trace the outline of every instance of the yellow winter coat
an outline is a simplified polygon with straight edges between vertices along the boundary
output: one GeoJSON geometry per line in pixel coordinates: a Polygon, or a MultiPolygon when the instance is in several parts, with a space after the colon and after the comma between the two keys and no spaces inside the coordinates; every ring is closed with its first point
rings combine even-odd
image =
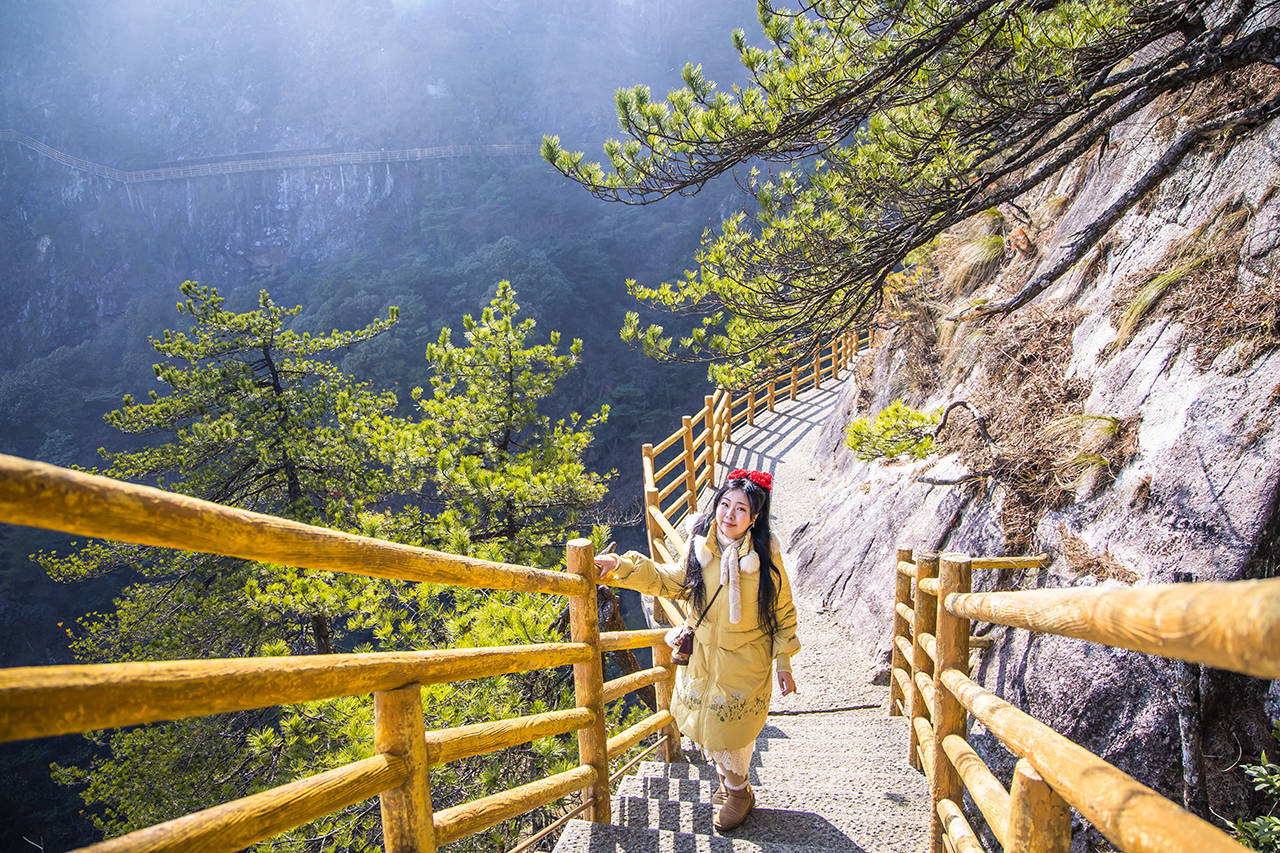
{"type": "MultiPolygon", "coordinates": [[[[801,648],[796,636],[796,612],[789,583],[776,537],[771,543],[772,561],[781,574],[776,606],[777,631],[771,641],[759,621],[758,604],[759,564],[746,537],[739,555],[741,614],[738,624],[729,624],[729,589],[716,596],[696,633],[693,653],[688,665],[678,669],[671,710],[680,731],[707,750],[735,750],[754,742],[765,724],[772,691],[772,664],[776,660],[778,669],[790,671],[790,656],[801,648]]],[[[617,585],[668,598],[685,598],[684,583],[688,553],[680,564],[658,564],[637,551],[622,554],[612,576],[617,585]]],[[[688,545],[700,558],[708,602],[720,586],[720,549],[713,530],[709,537],[692,536],[688,545]]],[[[692,614],[690,624],[697,621],[698,613],[692,614]]]]}

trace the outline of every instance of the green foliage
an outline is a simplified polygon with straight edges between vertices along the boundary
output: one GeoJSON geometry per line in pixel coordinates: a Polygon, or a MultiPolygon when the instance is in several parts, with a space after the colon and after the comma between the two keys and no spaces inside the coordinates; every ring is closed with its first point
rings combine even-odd
{"type": "MultiPolygon", "coordinates": [[[[582,353],[580,340],[560,355],[556,331],[548,344],[528,345],[536,323],[519,319],[513,290],[504,282],[479,321],[464,317],[466,346],[454,345],[448,328],[429,349],[432,394],[415,393],[423,419],[414,422],[393,416],[395,396],[353,381],[324,358],[337,350],[364,344],[391,328],[397,313],[362,329],[319,336],[292,331],[286,324],[300,309],[280,310],[264,292],[254,312],[227,312],[217,291],[186,282],[179,311],[193,320],[189,332],[166,331],[152,346],[165,357],[154,373],[171,391],[138,404],[131,396],[105,419],[121,432],[154,436],[144,448],[106,454],[109,476],[152,480],[199,497],[328,526],[512,562],[556,563],[565,540],[605,491],[605,478],[588,471],[581,457],[608,411],[556,419],[540,410],[582,353]]],[[[140,579],[121,592],[111,613],[86,615],[72,634],[71,647],[79,661],[166,659],[487,646],[564,640],[560,598],[392,582],[114,543],[93,542],[66,556],[40,554],[45,570],[60,580],[77,580],[128,569],[140,579]]],[[[88,766],[55,768],[56,781],[80,787],[97,826],[109,835],[125,832],[372,755],[372,699],[361,696],[100,733],[92,739],[100,749],[88,766]]],[[[424,709],[432,729],[572,705],[572,673],[565,667],[424,690],[424,709]]],[[[444,807],[571,766],[570,737],[454,763],[437,771],[436,805],[444,807]]],[[[261,846],[272,849],[379,850],[381,828],[376,804],[364,803],[335,813],[261,846]]],[[[465,850],[515,840],[518,822],[459,846],[465,850]]]]}
{"type": "MultiPolygon", "coordinates": [[[[603,163],[566,149],[554,135],[543,138],[543,158],[601,199],[640,204],[700,190],[710,180],[740,166],[755,197],[755,216],[735,211],[704,236],[693,271],[660,286],[631,284],[633,296],[661,310],[694,315],[703,322],[685,335],[629,318],[622,335],[658,359],[703,360],[726,366],[712,375],[722,381],[801,358],[834,333],[865,323],[880,306],[890,276],[911,253],[954,225],[1026,193],[1106,137],[1113,123],[1151,101],[1156,90],[1173,91],[1189,83],[1175,48],[1155,48],[1134,68],[1130,57],[1194,22],[1199,12],[1146,0],[1034,3],[1006,0],[981,4],[916,0],[829,0],[792,12],[762,0],[758,14],[768,48],[753,46],[739,30],[733,41],[752,82],[744,87],[720,88],[693,65],[685,66],[682,87],[659,99],[645,85],[617,91],[616,108],[623,138],[605,142],[603,163]],[[1160,83],[1140,89],[1130,87],[1141,72],[1160,83]]],[[[1004,246],[991,236],[971,247],[976,260],[989,263],[1004,246]]],[[[1224,33],[1244,20],[1238,15],[1220,23],[1224,33]]]]}
{"type": "MultiPolygon", "coordinates": [[[[286,328],[299,309],[280,309],[262,292],[256,310],[239,314],[226,310],[218,291],[186,281],[177,310],[193,322],[188,332],[167,331],[151,344],[165,359],[153,371],[170,393],[149,392],[146,403],[129,396],[104,419],[120,432],[150,437],[142,449],[103,454],[110,464],[100,473],[123,479],[148,480],[201,498],[324,525],[350,528],[367,504],[405,487],[382,461],[388,441],[405,427],[387,415],[396,400],[351,380],[322,358],[325,354],[367,341],[392,327],[396,314],[358,330],[315,336],[286,328]]],[[[95,541],[65,556],[44,552],[36,558],[55,580],[80,580],[114,572],[128,573],[133,581],[116,597],[114,612],[81,618],[69,644],[77,659],[85,662],[251,655],[261,647],[296,653],[333,651],[344,639],[340,614],[377,582],[213,556],[95,541]]],[[[101,809],[92,820],[109,835],[127,831],[266,787],[278,778],[279,765],[246,762],[243,738],[271,712],[256,712],[110,732],[96,738],[102,749],[87,768],[59,768],[59,781],[82,784],[84,801],[101,809]]]]}
{"type": "Polygon", "coordinates": [[[422,413],[420,453],[429,483],[427,498],[468,535],[471,545],[513,561],[538,564],[558,559],[566,534],[604,494],[607,478],[587,470],[582,457],[591,442],[594,429],[608,418],[608,405],[586,418],[575,412],[555,420],[541,409],[562,378],[580,362],[582,341],[574,339],[564,354],[559,353],[560,333],[551,331],[548,344],[529,344],[536,325],[533,319],[518,320],[519,307],[510,283],[503,281],[478,321],[468,314],[463,320],[465,345],[454,344],[451,329],[443,329],[437,342],[427,347],[427,358],[434,369],[430,394],[414,389],[422,413]]]}
{"type": "MultiPolygon", "coordinates": [[[[1233,834],[1245,846],[1264,853],[1280,853],[1280,818],[1273,813],[1280,804],[1280,766],[1270,762],[1264,750],[1259,764],[1246,764],[1241,767],[1248,778],[1253,781],[1255,790],[1264,793],[1272,802],[1270,813],[1249,819],[1240,819],[1232,822],[1233,834]]],[[[1280,721],[1272,721],[1272,735],[1280,740],[1280,721]]]]}
{"type": "Polygon", "coordinates": [[[936,413],[926,414],[910,408],[899,401],[895,401],[872,419],[863,418],[854,421],[846,428],[846,444],[860,458],[865,460],[892,459],[904,455],[917,460],[925,458],[933,449],[934,439],[930,427],[940,423],[940,414],[936,413]]]}

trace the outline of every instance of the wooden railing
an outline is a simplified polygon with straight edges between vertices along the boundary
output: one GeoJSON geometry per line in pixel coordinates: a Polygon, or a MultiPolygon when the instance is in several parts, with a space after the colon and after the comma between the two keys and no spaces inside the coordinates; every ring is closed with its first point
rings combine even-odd
{"type": "Polygon", "coordinates": [[[1226,669],[1266,679],[1280,678],[1280,580],[1169,584],[1120,589],[1091,587],[972,593],[973,570],[1038,567],[1044,558],[978,558],[962,555],[897,551],[890,713],[909,716],[909,761],[929,777],[932,796],[931,849],[933,853],[984,850],[959,805],[966,790],[1004,851],[1069,851],[1071,836],[1068,807],[1073,807],[1119,850],[1128,853],[1245,851],[1233,838],[992,693],[970,678],[971,620],[1029,629],[1226,669]],[[1008,790],[966,741],[966,717],[976,719],[1018,759],[1008,790]]]}
{"type": "Polygon", "coordinates": [[[696,413],[683,417],[681,428],[656,444],[644,444],[642,450],[644,505],[647,538],[652,558],[665,562],[675,562],[679,557],[670,544],[680,540],[675,528],[687,515],[698,512],[698,492],[712,482],[724,445],[731,440],[733,428],[743,423],[753,426],[756,415],[763,410],[772,411],[782,395],[793,401],[801,391],[820,387],[825,379],[839,380],[841,371],[850,365],[858,352],[871,346],[872,334],[868,329],[839,336],[821,349],[807,366],[793,366],[790,371],[744,391],[720,388],[704,398],[704,406],[696,413]]]}
{"type": "Polygon", "coordinates": [[[375,756],[85,848],[92,851],[236,850],[375,796],[379,797],[387,851],[430,851],[582,790],[593,821],[610,821],[609,761],[664,729],[670,755],[679,740],[669,709],[674,672],[661,630],[599,632],[592,543],[572,539],[566,546],[566,573],[472,559],[330,530],[0,454],[0,521],[81,535],[366,576],[567,596],[569,603],[570,642],[515,646],[399,652],[11,668],[0,670],[0,741],[36,738],[369,693],[373,693],[375,756]],[[421,686],[572,664],[577,707],[431,732],[424,731],[421,686]],[[570,770],[437,812],[432,806],[428,767],[568,732],[577,732],[580,764],[570,770]],[[656,685],[657,710],[642,721],[609,737],[603,706],[647,685],[656,685]],[[603,681],[602,652],[650,646],[654,649],[654,667],[607,682],[603,681]]]}

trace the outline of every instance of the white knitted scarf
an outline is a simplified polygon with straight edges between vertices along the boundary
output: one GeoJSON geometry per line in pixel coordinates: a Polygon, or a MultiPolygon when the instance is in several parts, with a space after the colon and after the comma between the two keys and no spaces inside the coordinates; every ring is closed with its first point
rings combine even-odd
{"type": "MultiPolygon", "coordinates": [[[[721,534],[716,524],[712,521],[712,531],[720,550],[720,583],[722,587],[727,585],[729,594],[729,624],[738,624],[741,619],[740,573],[751,574],[759,570],[759,557],[751,548],[749,532],[736,539],[729,539],[721,534]]],[[[695,537],[696,555],[700,565],[706,568],[714,558],[707,542],[708,537],[695,537]]]]}

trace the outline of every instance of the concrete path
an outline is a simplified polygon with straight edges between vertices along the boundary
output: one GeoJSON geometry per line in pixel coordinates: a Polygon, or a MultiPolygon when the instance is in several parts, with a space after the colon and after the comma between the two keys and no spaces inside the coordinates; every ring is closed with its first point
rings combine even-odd
{"type": "MultiPolygon", "coordinates": [[[[727,853],[795,853],[818,850],[840,853],[914,853],[928,848],[929,800],[926,779],[906,764],[907,734],[904,718],[887,716],[888,689],[870,684],[872,640],[854,636],[826,616],[818,603],[797,598],[801,652],[792,660],[799,693],[785,698],[774,694],[769,721],[758,740],[751,774],[758,805],[744,825],[730,835],[717,834],[711,826],[714,771],[685,741],[688,764],[642,763],[639,775],[620,781],[614,803],[615,827],[573,821],[555,850],[618,853],[625,851],[723,851],[727,853]]],[[[794,401],[779,401],[775,412],[758,415],[754,426],[737,428],[716,480],[734,468],[753,468],[774,474],[773,532],[787,545],[795,528],[811,517],[818,503],[820,485],[811,457],[822,421],[834,410],[839,384],[831,383],[794,401]]],[[[798,569],[784,551],[784,563],[790,573],[798,569]]]]}

